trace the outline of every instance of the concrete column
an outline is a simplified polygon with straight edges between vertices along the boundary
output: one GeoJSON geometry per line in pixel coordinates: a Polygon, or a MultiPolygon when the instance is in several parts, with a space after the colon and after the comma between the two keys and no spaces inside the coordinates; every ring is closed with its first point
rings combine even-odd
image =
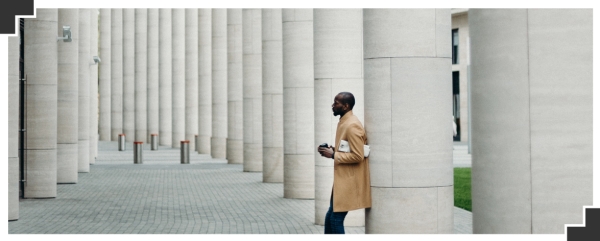
{"type": "Polygon", "coordinates": [[[103,141],[110,141],[111,131],[111,63],[112,65],[111,52],[111,9],[105,8],[100,9],[100,30],[99,57],[103,60],[99,64],[99,93],[100,97],[99,104],[99,138],[103,141]]]}
{"type": "Polygon", "coordinates": [[[263,182],[268,183],[283,183],[283,158],[284,154],[283,147],[283,102],[282,43],[282,9],[262,9],[262,74],[263,80],[262,84],[263,134],[263,182]]]}
{"type": "Polygon", "coordinates": [[[78,126],[78,98],[79,46],[79,9],[58,9],[58,19],[57,36],[63,36],[63,26],[68,25],[71,29],[71,42],[65,42],[61,41],[57,42],[58,57],[57,62],[58,66],[57,73],[57,153],[57,183],[77,183],[78,177],[78,129],[74,127],[78,126]]]}
{"type": "Polygon", "coordinates": [[[198,9],[198,26],[199,30],[198,43],[198,49],[199,53],[198,60],[199,81],[198,86],[198,141],[196,145],[198,153],[203,154],[211,154],[212,118],[212,31],[212,9],[198,9]]]}
{"type": "Polygon", "coordinates": [[[58,9],[37,9],[35,18],[25,19],[24,34],[24,56],[24,74],[28,77],[25,86],[27,93],[25,100],[26,104],[24,121],[26,126],[24,155],[25,161],[25,175],[24,198],[54,198],[57,194],[57,86],[58,53],[57,48],[58,9]]]}
{"type": "Polygon", "coordinates": [[[186,19],[185,20],[185,140],[189,140],[189,151],[195,151],[195,135],[197,135],[198,123],[198,44],[198,36],[199,32],[198,25],[198,9],[190,8],[185,10],[186,19]]]}
{"type": "Polygon", "coordinates": [[[159,57],[159,124],[159,135],[158,137],[160,145],[171,146],[173,142],[172,141],[172,38],[172,9],[161,8],[159,11],[159,46],[160,50],[159,57]]]}
{"type": "Polygon", "coordinates": [[[8,37],[8,59],[9,63],[8,72],[8,152],[8,221],[17,220],[19,217],[19,185],[20,175],[19,152],[18,139],[19,141],[19,86],[20,78],[19,74],[20,42],[20,37],[8,37]]]}
{"type": "MultiPolygon", "coordinates": [[[[95,63],[92,58],[90,69],[90,106],[89,110],[90,116],[90,144],[90,158],[89,163],[94,165],[97,154],[98,144],[98,118],[99,114],[98,109],[99,96],[98,89],[99,89],[98,84],[99,83],[98,78],[99,65],[95,63]]],[[[98,56],[98,44],[99,30],[98,26],[99,16],[99,9],[92,8],[94,9],[90,9],[90,56],[98,56]]]]}
{"type": "Polygon", "coordinates": [[[228,120],[227,89],[227,58],[227,9],[212,9],[212,124],[211,153],[212,157],[222,159],[226,158],[227,133],[228,131],[227,124],[228,120]]]}
{"type": "Polygon", "coordinates": [[[126,140],[131,142],[135,141],[135,9],[123,9],[123,96],[123,132],[126,136],[126,140]]]}
{"type": "MultiPolygon", "coordinates": [[[[336,95],[341,92],[346,91],[354,94],[356,102],[352,112],[364,124],[364,93],[363,70],[363,14],[362,9],[314,9],[314,55],[315,63],[314,67],[315,87],[314,99],[315,103],[315,132],[314,143],[315,147],[325,142],[331,145],[336,145],[335,138],[339,117],[333,116],[331,106],[336,95]]],[[[315,224],[324,225],[325,216],[330,204],[330,200],[333,184],[333,163],[332,159],[322,157],[315,151],[315,224]]],[[[364,226],[364,209],[350,211],[346,217],[344,222],[346,226],[364,226]]]]}
{"type": "MultiPolygon", "coordinates": [[[[148,133],[146,142],[150,144],[150,134],[159,134],[159,79],[159,9],[147,9],[148,19],[148,28],[147,57],[148,61],[147,70],[147,127],[148,133]]],[[[158,136],[159,140],[162,136],[158,136]]]]}
{"type": "Polygon", "coordinates": [[[262,146],[263,137],[262,128],[262,23],[261,25],[262,16],[261,9],[245,9],[242,11],[243,19],[243,81],[243,141],[244,143],[243,150],[243,170],[247,172],[261,172],[263,167],[262,163],[263,159],[262,146]]]}
{"type": "Polygon", "coordinates": [[[172,88],[172,147],[176,148],[180,148],[180,141],[185,139],[185,70],[185,53],[185,9],[172,9],[172,88]]]}
{"type": "Polygon", "coordinates": [[[111,56],[110,60],[111,78],[110,90],[111,102],[111,130],[110,141],[117,141],[118,135],[123,133],[123,9],[111,9],[111,56]]]}
{"type": "Polygon", "coordinates": [[[563,233],[565,224],[581,223],[583,206],[593,205],[592,185],[593,181],[592,138],[593,30],[592,9],[471,9],[469,13],[469,27],[471,32],[472,142],[473,171],[472,182],[473,216],[473,233],[563,233]]]}
{"type": "Polygon", "coordinates": [[[135,137],[135,141],[147,142],[148,138],[147,127],[147,72],[148,70],[147,57],[148,23],[147,25],[148,18],[147,9],[141,8],[137,8],[135,11],[135,79],[135,137]]]}
{"type": "Polygon", "coordinates": [[[314,154],[316,150],[314,144],[314,81],[313,36],[313,9],[283,9],[282,19],[283,37],[283,68],[284,142],[284,198],[314,199],[315,191],[314,184],[315,178],[314,154]]]}
{"type": "Polygon", "coordinates": [[[86,173],[89,172],[90,156],[90,84],[90,65],[93,61],[90,52],[90,31],[90,9],[79,9],[79,55],[78,64],[79,62],[78,83],[79,87],[78,92],[78,156],[78,172],[86,173]]]}
{"type": "Polygon", "coordinates": [[[227,98],[227,154],[228,164],[243,164],[243,121],[243,71],[242,60],[243,56],[242,47],[242,9],[227,9],[227,98]]]}
{"type": "Polygon", "coordinates": [[[452,133],[450,118],[451,108],[451,50],[450,9],[363,9],[364,41],[364,91],[365,127],[371,151],[369,162],[371,172],[372,208],[366,210],[365,233],[453,233],[453,188],[452,133]]]}

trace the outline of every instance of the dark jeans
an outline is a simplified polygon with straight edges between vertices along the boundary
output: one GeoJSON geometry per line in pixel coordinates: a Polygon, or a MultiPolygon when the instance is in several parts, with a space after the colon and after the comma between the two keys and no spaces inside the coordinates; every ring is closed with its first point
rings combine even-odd
{"type": "Polygon", "coordinates": [[[324,233],[327,234],[345,234],[344,225],[343,227],[344,220],[348,212],[333,212],[333,197],[331,197],[330,200],[330,206],[327,213],[325,218],[324,233]]]}

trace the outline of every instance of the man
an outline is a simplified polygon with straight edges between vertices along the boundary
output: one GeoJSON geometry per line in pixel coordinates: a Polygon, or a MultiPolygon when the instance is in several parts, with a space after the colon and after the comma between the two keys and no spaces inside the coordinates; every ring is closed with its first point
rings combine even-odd
{"type": "Polygon", "coordinates": [[[357,117],[353,115],[352,109],[355,103],[355,99],[352,93],[346,92],[340,92],[335,98],[332,107],[334,116],[341,116],[336,131],[335,147],[319,147],[318,152],[323,156],[327,158],[332,158],[334,162],[334,180],[330,202],[330,206],[325,218],[325,234],[345,234],[343,223],[347,212],[353,210],[371,207],[370,170],[369,169],[368,158],[364,158],[364,146],[367,142],[366,132],[357,117]],[[339,144],[344,141],[344,145],[339,144]]]}

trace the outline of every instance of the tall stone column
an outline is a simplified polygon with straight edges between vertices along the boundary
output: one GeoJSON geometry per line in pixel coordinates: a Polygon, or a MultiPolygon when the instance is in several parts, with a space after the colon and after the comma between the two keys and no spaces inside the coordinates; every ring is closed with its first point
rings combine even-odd
{"type": "Polygon", "coordinates": [[[228,164],[243,164],[243,124],[244,120],[243,115],[243,71],[242,60],[243,56],[242,47],[242,9],[227,9],[227,99],[227,154],[228,164]]]}
{"type": "Polygon", "coordinates": [[[185,140],[185,66],[186,55],[185,48],[185,9],[172,9],[172,88],[172,147],[179,148],[181,140],[185,140]]]}
{"type": "Polygon", "coordinates": [[[172,146],[172,38],[172,9],[166,8],[161,8],[159,11],[159,50],[159,98],[159,134],[158,136],[160,145],[168,146],[172,146]]]}
{"type": "Polygon", "coordinates": [[[90,156],[90,84],[90,65],[93,61],[90,52],[90,9],[79,9],[79,48],[78,61],[79,65],[78,80],[78,160],[78,172],[86,173],[89,172],[90,156]]]}
{"type": "Polygon", "coordinates": [[[137,8],[135,11],[135,73],[134,77],[135,81],[134,93],[135,99],[135,141],[147,142],[148,137],[147,128],[147,70],[148,72],[147,57],[148,23],[147,25],[148,18],[147,9],[143,8],[137,8]]]}
{"type": "Polygon", "coordinates": [[[123,96],[123,132],[125,135],[127,141],[131,142],[135,141],[135,9],[127,8],[123,10],[123,96]]]}
{"type": "Polygon", "coordinates": [[[284,137],[284,198],[313,199],[315,193],[314,189],[315,174],[314,153],[317,149],[314,145],[314,87],[313,30],[313,9],[283,9],[282,19],[283,39],[283,73],[284,137]]]}
{"type": "Polygon", "coordinates": [[[243,78],[243,139],[244,144],[243,149],[243,170],[247,172],[261,172],[263,167],[262,162],[263,161],[262,144],[263,135],[262,130],[262,26],[261,22],[262,18],[262,14],[261,9],[245,9],[242,11],[243,19],[243,78]]]}
{"type": "Polygon", "coordinates": [[[19,139],[19,88],[20,78],[19,74],[20,42],[20,37],[8,37],[8,59],[9,63],[8,70],[8,117],[8,220],[11,221],[19,219],[19,188],[20,174],[19,151],[18,141],[19,139]]]}
{"type": "MultiPolygon", "coordinates": [[[[90,157],[89,163],[94,165],[97,154],[98,144],[98,113],[98,100],[99,96],[98,89],[99,89],[98,84],[98,75],[99,67],[92,58],[90,68],[90,106],[89,110],[90,116],[90,143],[89,141],[90,147],[90,157]]],[[[94,9],[90,9],[90,56],[98,56],[98,44],[99,30],[98,26],[99,16],[99,9],[92,8],[94,9]]]]}
{"type": "Polygon", "coordinates": [[[212,9],[212,126],[211,149],[211,154],[213,158],[226,159],[226,151],[228,126],[227,125],[228,121],[227,88],[228,73],[227,54],[227,9],[212,9]]]}
{"type": "Polygon", "coordinates": [[[63,26],[70,26],[71,30],[71,42],[58,41],[57,44],[58,57],[57,62],[58,66],[57,73],[57,153],[57,183],[77,183],[78,179],[78,129],[74,127],[78,126],[78,96],[79,50],[79,9],[58,9],[58,19],[57,36],[63,36],[63,26]]]}
{"type": "Polygon", "coordinates": [[[102,60],[99,64],[99,120],[99,138],[103,141],[110,141],[111,131],[111,66],[112,62],[111,45],[111,9],[105,8],[100,9],[100,30],[99,56],[102,60]]]}
{"type": "Polygon", "coordinates": [[[25,86],[27,94],[25,98],[26,103],[24,120],[26,128],[24,144],[25,175],[24,198],[53,198],[57,196],[57,92],[57,65],[58,54],[57,47],[58,9],[37,9],[35,18],[25,19],[24,34],[24,59],[24,74],[28,77],[25,86]]]}
{"type": "Polygon", "coordinates": [[[110,106],[111,104],[111,134],[110,141],[117,141],[118,135],[123,133],[123,9],[111,9],[111,51],[110,66],[111,72],[110,74],[111,78],[110,91],[111,101],[110,106]]]}
{"type": "Polygon", "coordinates": [[[212,119],[212,31],[212,9],[198,9],[198,53],[198,69],[199,73],[198,94],[198,143],[196,143],[196,149],[199,154],[211,154],[212,119]]]}
{"type": "MultiPolygon", "coordinates": [[[[147,10],[148,18],[148,28],[147,57],[148,61],[147,68],[147,128],[148,132],[146,141],[149,143],[151,134],[159,134],[159,56],[159,9],[154,8],[147,10]]],[[[161,135],[157,137],[161,140],[161,135]]]]}
{"type": "Polygon", "coordinates": [[[190,140],[189,145],[190,151],[195,151],[195,135],[197,135],[198,123],[198,53],[198,36],[199,32],[198,25],[198,9],[190,8],[185,10],[186,14],[185,25],[185,100],[185,140],[190,140]]]}
{"type": "Polygon", "coordinates": [[[583,206],[593,205],[592,115],[593,57],[593,18],[591,9],[470,9],[469,14],[469,27],[471,32],[472,142],[472,165],[473,233],[563,233],[565,224],[581,223],[583,206]]]}
{"type": "MultiPolygon", "coordinates": [[[[315,103],[315,130],[314,143],[315,147],[325,142],[333,146],[339,143],[334,144],[339,117],[333,116],[331,106],[336,95],[341,92],[352,92],[357,102],[353,108],[353,113],[364,125],[364,98],[363,63],[363,9],[314,9],[314,55],[315,63],[314,67],[315,89],[314,99],[315,103]]],[[[333,160],[322,156],[315,151],[315,224],[324,225],[325,216],[330,204],[330,200],[333,184],[333,160]]],[[[344,221],[346,226],[364,226],[365,210],[361,209],[349,212],[344,221]]]]}
{"type": "Polygon", "coordinates": [[[365,233],[453,233],[453,188],[452,131],[450,119],[451,110],[451,54],[450,9],[363,9],[364,41],[364,91],[365,127],[370,147],[372,151],[369,158],[372,198],[372,208],[366,210],[365,233]]]}
{"type": "Polygon", "coordinates": [[[262,80],[263,138],[263,182],[268,183],[283,183],[283,159],[284,155],[283,146],[283,71],[282,66],[283,62],[282,29],[282,9],[262,9],[262,80]]]}

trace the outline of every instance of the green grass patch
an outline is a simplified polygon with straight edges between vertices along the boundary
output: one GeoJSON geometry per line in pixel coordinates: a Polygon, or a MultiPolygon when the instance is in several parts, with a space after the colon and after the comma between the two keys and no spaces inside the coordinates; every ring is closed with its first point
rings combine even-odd
{"type": "Polygon", "coordinates": [[[470,211],[472,211],[471,190],[471,168],[454,168],[454,206],[470,211]]]}

